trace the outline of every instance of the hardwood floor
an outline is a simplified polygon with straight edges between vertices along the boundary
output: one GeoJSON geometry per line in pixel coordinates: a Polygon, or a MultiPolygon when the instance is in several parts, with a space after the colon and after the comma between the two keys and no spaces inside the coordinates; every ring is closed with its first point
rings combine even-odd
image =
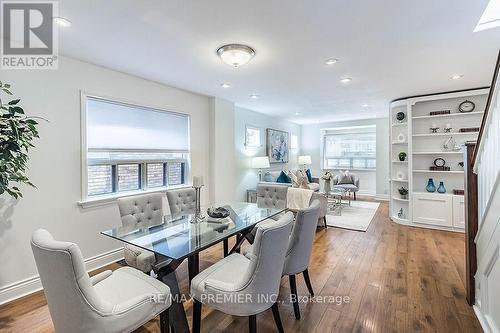
{"type": "MultiPolygon", "coordinates": [[[[300,308],[302,317],[300,321],[295,320],[291,304],[287,301],[289,294],[288,280],[284,277],[281,284],[280,298],[286,302],[280,305],[280,313],[286,332],[442,332],[482,332],[478,321],[465,299],[465,281],[464,235],[403,226],[391,222],[388,218],[388,204],[382,202],[367,232],[359,232],[333,228],[318,229],[309,270],[316,296],[349,296],[349,303],[323,303],[319,302],[301,303],[300,308]]],[[[40,292],[0,307],[0,332],[54,332],[44,295],[40,292]]],[[[202,314],[202,332],[248,332],[248,322],[246,318],[231,317],[204,306],[202,314]]],[[[200,258],[201,270],[222,258],[222,250],[222,246],[205,251],[200,258]]],[[[257,317],[258,332],[276,332],[271,310],[257,317]]],[[[178,270],[182,290],[188,293],[187,280],[187,268],[184,263],[178,270]]],[[[157,318],[135,332],[159,332],[159,323],[157,318]]],[[[298,295],[307,296],[307,289],[302,276],[297,276],[298,295]]],[[[192,311],[191,303],[187,302],[186,310],[189,317],[192,311]]],[[[120,266],[114,264],[109,267],[115,269],[120,266]]]]}

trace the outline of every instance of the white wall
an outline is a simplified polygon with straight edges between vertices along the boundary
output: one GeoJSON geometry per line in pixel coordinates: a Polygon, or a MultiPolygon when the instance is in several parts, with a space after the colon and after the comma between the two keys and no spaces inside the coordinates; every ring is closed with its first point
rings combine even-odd
{"type": "MultiPolygon", "coordinates": [[[[57,238],[79,243],[85,258],[90,258],[121,247],[120,243],[99,234],[99,232],[120,224],[117,208],[113,205],[83,210],[76,204],[81,198],[80,100],[80,90],[95,94],[189,114],[191,118],[192,173],[208,178],[209,174],[209,98],[75,60],[62,57],[58,70],[21,70],[1,71],[2,82],[11,84],[16,97],[20,97],[26,113],[47,118],[49,122],[42,122],[40,129],[41,139],[35,142],[36,148],[30,153],[29,176],[38,189],[22,187],[24,198],[14,203],[5,194],[0,199],[0,302],[15,296],[20,292],[29,292],[40,285],[33,278],[37,273],[30,247],[30,236],[36,228],[46,228],[57,238]]],[[[208,188],[204,192],[204,198],[208,198],[208,188]]],[[[100,260],[92,260],[97,264],[100,260]]]]}
{"type": "MultiPolygon", "coordinates": [[[[298,136],[299,148],[300,151],[301,130],[300,125],[272,117],[243,108],[236,107],[234,119],[234,140],[236,152],[237,173],[236,176],[236,200],[246,200],[246,190],[255,188],[258,181],[258,171],[250,168],[252,156],[266,156],[266,146],[265,133],[267,128],[282,130],[298,136]],[[259,148],[245,148],[245,125],[250,125],[261,129],[261,142],[262,146],[259,148]]],[[[270,170],[276,170],[289,169],[297,167],[297,158],[299,151],[290,151],[289,163],[285,164],[272,164],[270,170]]]]}
{"type": "Polygon", "coordinates": [[[236,161],[234,133],[234,103],[218,98],[210,98],[210,195],[210,202],[217,202],[234,200],[236,189],[236,169],[237,165],[236,161]]]}
{"type": "Polygon", "coordinates": [[[372,119],[314,124],[306,125],[302,126],[302,150],[301,154],[306,155],[311,155],[313,164],[311,168],[314,175],[321,175],[322,165],[322,145],[321,130],[328,128],[357,126],[376,125],[377,155],[377,171],[354,171],[360,178],[360,193],[370,194],[382,198],[387,198],[389,191],[389,123],[387,118],[377,118],[372,119]]]}

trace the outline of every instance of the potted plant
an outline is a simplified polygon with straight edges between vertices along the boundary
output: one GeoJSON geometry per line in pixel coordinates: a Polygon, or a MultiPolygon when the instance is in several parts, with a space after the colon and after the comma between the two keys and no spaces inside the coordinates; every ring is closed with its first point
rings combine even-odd
{"type": "Polygon", "coordinates": [[[404,152],[400,152],[398,155],[400,161],[405,161],[406,159],[407,154],[404,152]]]}
{"type": "Polygon", "coordinates": [[[408,189],[404,188],[406,187],[402,187],[398,189],[399,193],[401,197],[401,199],[408,199],[408,189]]]}
{"type": "Polygon", "coordinates": [[[326,171],[322,176],[321,179],[323,179],[325,183],[324,186],[324,190],[327,195],[331,192],[331,180],[333,179],[333,175],[330,171],[326,171]]]}
{"type": "MultiPolygon", "coordinates": [[[[39,138],[37,127],[38,123],[32,117],[26,116],[24,111],[20,104],[20,99],[13,99],[6,103],[0,97],[0,195],[5,192],[16,199],[23,196],[18,184],[26,184],[35,188],[26,175],[28,160],[29,160],[28,153],[30,149],[34,147],[33,142],[35,138],[39,138]]],[[[10,84],[5,84],[0,81],[0,90],[3,94],[12,95],[10,84]]]]}

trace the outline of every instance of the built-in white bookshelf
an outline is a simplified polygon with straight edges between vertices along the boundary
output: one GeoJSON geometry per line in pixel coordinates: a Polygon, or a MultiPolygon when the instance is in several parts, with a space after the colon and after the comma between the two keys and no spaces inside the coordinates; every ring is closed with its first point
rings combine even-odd
{"type": "Polygon", "coordinates": [[[390,106],[390,184],[390,214],[393,221],[404,224],[437,229],[464,232],[464,202],[463,195],[455,195],[453,190],[464,190],[464,168],[458,163],[463,162],[463,143],[477,140],[478,132],[459,132],[464,128],[480,127],[486,104],[489,89],[476,89],[465,91],[406,98],[392,102],[390,106]],[[441,181],[446,189],[446,193],[426,192],[426,186],[431,177],[437,190],[441,181]],[[459,112],[459,104],[467,100],[471,101],[476,105],[472,112],[465,113],[459,112]],[[442,158],[451,170],[430,170],[436,158],[442,158]],[[444,144],[451,136],[459,149],[445,149],[444,144]],[[409,192],[407,198],[402,198],[398,190],[402,187],[406,188],[409,192]],[[432,111],[450,110],[449,114],[430,115],[432,111]],[[400,161],[399,155],[403,151],[406,155],[405,161],[400,161]],[[403,120],[398,120],[397,116],[401,112],[405,115],[403,120]],[[438,131],[433,131],[430,127],[438,127],[438,131]],[[448,126],[452,129],[445,131],[448,126]]]}

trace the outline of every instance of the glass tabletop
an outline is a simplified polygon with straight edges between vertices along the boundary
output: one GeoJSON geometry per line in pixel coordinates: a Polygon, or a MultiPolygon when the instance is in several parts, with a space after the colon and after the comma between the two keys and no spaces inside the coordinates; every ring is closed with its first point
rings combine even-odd
{"type": "Polygon", "coordinates": [[[284,209],[259,208],[255,203],[237,202],[225,202],[216,204],[230,210],[230,216],[223,222],[210,222],[207,218],[206,210],[207,206],[201,209],[205,219],[197,223],[194,212],[165,215],[160,223],[156,222],[149,222],[117,227],[100,233],[102,234],[173,259],[183,259],[189,256],[253,226],[266,219],[281,213],[284,209]]]}

